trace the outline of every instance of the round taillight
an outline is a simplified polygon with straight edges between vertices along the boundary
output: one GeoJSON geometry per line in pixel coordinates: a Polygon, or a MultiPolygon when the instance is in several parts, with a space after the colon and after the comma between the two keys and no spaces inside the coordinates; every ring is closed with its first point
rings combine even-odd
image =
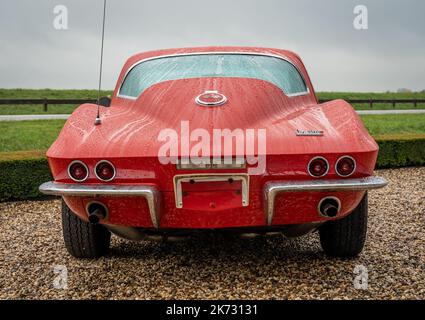
{"type": "Polygon", "coordinates": [[[328,171],[329,170],[329,166],[328,162],[325,158],[321,157],[315,157],[309,162],[308,167],[308,171],[311,176],[316,177],[321,177],[325,175],[328,171]]]}
{"type": "Polygon", "coordinates": [[[81,182],[85,181],[88,177],[89,175],[89,171],[87,166],[81,161],[72,161],[68,167],[68,174],[71,179],[77,182],[81,182]]]}
{"type": "Polygon", "coordinates": [[[351,157],[347,156],[343,156],[337,160],[335,168],[336,172],[339,176],[346,177],[352,175],[356,167],[356,163],[354,159],[351,157]]]}
{"type": "Polygon", "coordinates": [[[102,160],[97,163],[95,167],[95,174],[97,178],[103,181],[110,181],[114,179],[116,172],[114,167],[111,162],[104,160],[102,160]]]}

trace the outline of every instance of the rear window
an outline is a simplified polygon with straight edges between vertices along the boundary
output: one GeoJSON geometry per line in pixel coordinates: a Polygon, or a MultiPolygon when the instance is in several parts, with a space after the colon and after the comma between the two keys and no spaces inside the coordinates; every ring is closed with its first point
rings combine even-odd
{"type": "Polygon", "coordinates": [[[133,67],[126,76],[119,92],[119,96],[135,98],[152,85],[169,80],[209,77],[235,77],[259,79],[270,82],[278,87],[287,95],[294,95],[303,94],[308,92],[304,79],[293,64],[283,59],[266,55],[240,54],[195,54],[193,55],[186,55],[157,58],[140,63],[133,67]]]}

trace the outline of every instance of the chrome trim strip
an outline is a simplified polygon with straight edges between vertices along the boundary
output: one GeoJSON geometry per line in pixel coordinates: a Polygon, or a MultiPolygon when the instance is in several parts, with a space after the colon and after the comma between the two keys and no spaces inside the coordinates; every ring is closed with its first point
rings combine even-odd
{"type": "Polygon", "coordinates": [[[148,204],[151,220],[155,228],[159,228],[160,224],[160,217],[161,203],[159,190],[155,186],[145,185],[90,185],[70,184],[58,183],[51,181],[42,184],[39,188],[40,192],[47,195],[72,196],[89,196],[93,197],[102,196],[140,196],[145,198],[148,204]]]}
{"type": "Polygon", "coordinates": [[[82,161],[80,160],[73,160],[68,166],[67,170],[69,178],[76,182],[80,182],[79,183],[83,182],[87,180],[90,174],[88,166],[82,161]],[[78,180],[71,176],[70,169],[73,164],[77,164],[76,163],[80,164],[84,166],[87,172],[87,173],[84,179],[80,180],[78,180]]]}
{"type": "Polygon", "coordinates": [[[138,97],[134,97],[125,95],[120,95],[118,91],[117,97],[130,100],[134,100],[134,101],[138,99],[138,97]]]}
{"type": "Polygon", "coordinates": [[[375,189],[384,187],[389,183],[386,179],[376,176],[372,176],[364,178],[349,179],[325,180],[292,181],[271,181],[266,183],[263,188],[263,193],[266,221],[269,226],[272,224],[274,212],[274,203],[276,195],[282,192],[328,191],[358,191],[375,189]]]}
{"type": "Polygon", "coordinates": [[[178,159],[178,161],[176,165],[176,169],[184,171],[185,170],[208,170],[212,169],[217,170],[242,169],[246,169],[246,161],[245,157],[232,157],[232,163],[226,163],[227,158],[207,158],[205,162],[201,162],[200,164],[196,164],[187,159],[191,162],[187,163],[182,163],[182,158],[178,159]],[[219,164],[217,160],[221,161],[219,164]]]}
{"type": "Polygon", "coordinates": [[[303,76],[302,75],[298,70],[298,67],[297,70],[299,73],[304,82],[307,89],[307,91],[302,91],[302,92],[287,94],[289,93],[284,93],[286,96],[291,98],[292,97],[296,97],[305,95],[310,93],[310,91],[305,81],[303,76]]]}
{"type": "Polygon", "coordinates": [[[192,180],[196,182],[214,182],[227,181],[232,178],[235,181],[242,181],[242,206],[247,207],[249,204],[249,174],[228,174],[212,173],[210,174],[198,174],[178,175],[174,176],[174,190],[175,196],[176,208],[183,208],[182,190],[181,183],[184,182],[189,182],[192,180]]]}
{"type": "Polygon", "coordinates": [[[107,160],[101,160],[97,162],[94,168],[94,173],[97,179],[104,182],[109,182],[113,180],[116,176],[116,169],[112,162],[111,162],[107,160]],[[97,167],[102,163],[106,163],[112,166],[114,173],[111,179],[107,179],[107,180],[100,178],[97,173],[97,167]]]}
{"type": "Polygon", "coordinates": [[[335,165],[334,169],[337,175],[344,178],[351,176],[356,171],[357,165],[356,161],[353,157],[346,155],[339,157],[335,163],[335,165]],[[346,175],[342,175],[338,172],[337,168],[338,162],[343,158],[349,158],[354,161],[354,166],[353,170],[350,174],[346,175]]]}
{"type": "MultiPolygon", "coordinates": [[[[133,68],[142,63],[145,62],[158,59],[175,57],[184,56],[207,55],[214,55],[212,54],[221,55],[226,55],[224,54],[233,55],[245,55],[264,56],[277,58],[285,61],[289,63],[297,70],[305,85],[307,91],[297,93],[289,94],[283,93],[289,97],[293,97],[305,95],[309,94],[310,90],[304,77],[299,68],[288,58],[284,56],[270,53],[253,52],[245,51],[241,52],[233,51],[227,52],[200,52],[180,53],[150,57],[136,62],[128,68],[121,82],[117,93],[117,97],[126,99],[135,100],[139,97],[132,97],[120,94],[122,86],[126,78],[133,68]]],[[[139,96],[143,93],[142,92],[139,96]]]]}

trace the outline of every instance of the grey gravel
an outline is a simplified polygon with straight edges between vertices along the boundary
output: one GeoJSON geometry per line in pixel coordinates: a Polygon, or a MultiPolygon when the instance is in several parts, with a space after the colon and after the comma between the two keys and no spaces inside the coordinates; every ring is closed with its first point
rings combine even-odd
{"type": "Polygon", "coordinates": [[[353,260],[329,259],[322,253],[317,234],[291,240],[276,236],[270,238],[242,239],[232,236],[200,235],[181,243],[132,242],[113,237],[111,253],[106,257],[96,260],[78,260],[69,256],[63,244],[60,219],[59,200],[0,203],[0,299],[173,299],[418,299],[425,299],[425,167],[377,171],[391,182],[387,188],[371,192],[369,206],[369,229],[367,245],[360,257],[353,260]],[[364,265],[368,270],[368,290],[354,289],[353,282],[355,275],[353,271],[356,265],[364,265]],[[57,275],[53,271],[53,265],[65,265],[68,270],[68,289],[54,289],[53,281],[57,275]]]}

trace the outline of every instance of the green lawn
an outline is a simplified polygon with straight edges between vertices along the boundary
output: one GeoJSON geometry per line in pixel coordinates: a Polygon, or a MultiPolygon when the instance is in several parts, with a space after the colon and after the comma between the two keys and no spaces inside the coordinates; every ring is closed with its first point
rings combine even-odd
{"type": "Polygon", "coordinates": [[[75,105],[50,105],[49,103],[47,112],[44,111],[42,105],[0,105],[0,115],[19,115],[40,114],[71,114],[77,106],[75,105]]]}
{"type": "MultiPolygon", "coordinates": [[[[0,158],[2,158],[1,152],[29,151],[40,150],[45,151],[52,143],[55,140],[63,125],[65,120],[44,120],[42,121],[1,122],[0,123],[0,158]]],[[[409,114],[405,115],[365,115],[361,117],[369,131],[374,137],[382,139],[387,137],[389,138],[402,136],[406,138],[425,135],[425,114],[409,114]]]]}
{"type": "MultiPolygon", "coordinates": [[[[44,89],[0,89],[0,99],[11,98],[31,98],[35,99],[39,98],[78,99],[97,99],[97,90],[66,90],[44,89]]],[[[319,99],[405,99],[425,99],[425,93],[366,93],[344,92],[317,92],[319,99]]],[[[43,106],[39,105],[0,105],[0,115],[27,114],[70,114],[77,107],[74,105],[49,105],[47,112],[43,111],[43,106]]],[[[391,104],[375,104],[373,109],[393,109],[391,104]]],[[[396,104],[396,109],[412,109],[414,104],[396,104]]],[[[357,104],[353,106],[359,110],[370,109],[368,104],[357,104]]],[[[102,96],[111,95],[113,91],[102,91],[102,96]]],[[[417,108],[425,109],[425,104],[418,104],[417,108]]]]}
{"type": "Polygon", "coordinates": [[[58,135],[66,120],[44,120],[42,121],[30,121],[8,122],[0,122],[0,152],[24,151],[31,150],[47,150],[58,135]]]}
{"type": "Polygon", "coordinates": [[[425,114],[399,114],[397,115],[362,115],[361,117],[370,134],[376,138],[386,138],[404,136],[409,137],[407,136],[425,135],[425,114]]]}

